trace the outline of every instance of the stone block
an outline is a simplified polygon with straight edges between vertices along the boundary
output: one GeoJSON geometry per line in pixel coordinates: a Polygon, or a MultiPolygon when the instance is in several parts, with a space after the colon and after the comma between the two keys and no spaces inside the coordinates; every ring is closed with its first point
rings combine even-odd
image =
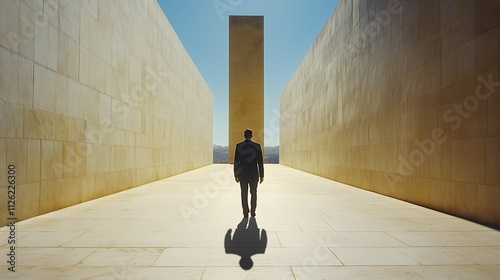
{"type": "Polygon", "coordinates": [[[65,118],[65,123],[67,131],[67,141],[84,142],[85,142],[85,120],[74,118],[65,118]]]}
{"type": "Polygon", "coordinates": [[[0,69],[1,73],[0,78],[0,100],[12,103],[17,103],[18,95],[17,97],[18,89],[18,85],[19,61],[17,55],[1,47],[0,48],[0,69]]]}
{"type": "Polygon", "coordinates": [[[58,29],[51,24],[46,22],[38,27],[35,38],[35,49],[34,58],[36,62],[43,66],[55,71],[57,70],[58,44],[58,29]]]}
{"type": "MultiPolygon", "coordinates": [[[[58,141],[48,140],[41,140],[41,178],[42,182],[45,180],[51,180],[59,178],[62,178],[63,170],[69,169],[63,164],[63,146],[62,142],[58,141]]],[[[44,188],[44,184],[41,185],[42,189],[44,188]]]]}
{"type": "Polygon", "coordinates": [[[39,183],[41,179],[41,172],[40,174],[41,166],[41,141],[37,139],[33,140],[29,139],[27,143],[27,183],[39,183]]]}
{"type": "Polygon", "coordinates": [[[17,52],[19,50],[19,46],[20,14],[19,1],[2,1],[0,4],[0,45],[5,47],[10,50],[17,52]]]}
{"type": "Polygon", "coordinates": [[[442,52],[447,53],[462,44],[474,38],[474,5],[473,1],[441,1],[441,16],[440,14],[441,21],[442,47],[442,52]]]}
{"type": "MultiPolygon", "coordinates": [[[[499,65],[499,32],[498,27],[475,38],[475,44],[476,76],[484,73],[488,73],[495,70],[498,71],[499,65]]],[[[486,2],[484,1],[478,1],[481,2],[486,2]]]]}
{"type": "Polygon", "coordinates": [[[70,78],[74,80],[78,80],[79,62],[79,48],[78,43],[61,31],[59,31],[58,38],[58,62],[57,64],[59,73],[70,78]]]}
{"type": "Polygon", "coordinates": [[[26,59],[22,57],[19,57],[19,65],[18,88],[18,104],[24,105],[29,107],[33,107],[34,92],[33,77],[34,79],[33,68],[33,61],[26,59]]]}
{"type": "Polygon", "coordinates": [[[56,179],[54,180],[42,180],[40,184],[39,208],[40,215],[46,213],[60,209],[63,207],[62,198],[61,193],[62,195],[62,190],[61,179],[56,179]]]}
{"type": "Polygon", "coordinates": [[[448,53],[443,54],[441,61],[441,72],[443,87],[450,85],[462,79],[467,77],[474,76],[475,72],[475,46],[474,41],[468,41],[468,42],[451,51],[448,53]]]}
{"type": "Polygon", "coordinates": [[[28,5],[33,5],[36,7],[37,1],[22,1],[19,3],[20,7],[20,23],[19,40],[18,44],[19,48],[19,53],[33,62],[34,57],[35,39],[40,21],[41,16],[35,12],[35,9],[33,9],[28,5]]]}
{"type": "Polygon", "coordinates": [[[25,137],[35,139],[40,139],[42,136],[42,119],[39,112],[36,110],[30,108],[26,108],[24,112],[24,133],[25,137]]]}
{"type": "Polygon", "coordinates": [[[92,122],[99,122],[99,93],[93,89],[86,86],[80,83],[70,79],[68,82],[68,112],[69,116],[80,119],[92,122]]]}
{"type": "Polygon", "coordinates": [[[458,206],[453,204],[453,192],[454,194],[453,186],[453,182],[446,180],[442,180],[437,184],[433,184],[429,191],[430,191],[430,196],[428,202],[430,207],[439,211],[444,211],[449,212],[454,206],[455,208],[458,206]]]}
{"type": "Polygon", "coordinates": [[[0,127],[3,128],[4,133],[5,137],[14,138],[23,138],[23,106],[15,104],[6,103],[0,100],[0,108],[3,110],[0,113],[0,117],[2,118],[0,122],[0,127]]]}
{"type": "Polygon", "coordinates": [[[487,102],[487,115],[488,119],[487,123],[488,127],[488,136],[500,136],[500,120],[500,106],[500,99],[499,95],[500,91],[499,89],[496,89],[496,91],[492,93],[490,97],[487,102]]]}
{"type": "Polygon", "coordinates": [[[16,184],[23,184],[27,182],[28,152],[28,147],[26,139],[17,139],[7,138],[6,149],[7,153],[6,162],[7,166],[11,165],[15,165],[16,175],[16,184]]]}
{"type": "Polygon", "coordinates": [[[134,55],[130,55],[130,63],[129,72],[130,70],[128,77],[130,77],[130,79],[134,84],[134,86],[141,86],[142,84],[142,65],[134,55]]]}
{"type": "Polygon", "coordinates": [[[65,114],[68,110],[67,105],[68,99],[67,95],[68,89],[68,79],[54,71],[38,65],[35,65],[34,70],[34,108],[55,113],[65,114]]]}
{"type": "Polygon", "coordinates": [[[486,184],[493,186],[500,186],[500,173],[498,172],[500,169],[500,137],[488,137],[486,140],[486,184]]]}
{"type": "Polygon", "coordinates": [[[452,178],[456,181],[473,183],[478,184],[484,184],[485,180],[485,138],[474,139],[452,140],[452,178]]]}
{"type": "Polygon", "coordinates": [[[389,173],[397,173],[398,165],[397,152],[398,148],[397,145],[387,144],[380,146],[381,150],[381,154],[380,171],[383,171],[389,173]]]}
{"type": "Polygon", "coordinates": [[[90,54],[87,48],[81,45],[80,44],[79,63],[79,69],[78,73],[79,73],[78,81],[83,84],[88,85],[89,81],[89,72],[90,54]]]}
{"type": "Polygon", "coordinates": [[[477,215],[478,203],[477,205],[478,197],[478,185],[476,184],[457,182],[453,182],[452,203],[452,211],[455,215],[463,217],[470,220],[477,220],[477,215]]]}
{"type": "Polygon", "coordinates": [[[480,1],[474,1],[474,30],[476,36],[480,35],[494,28],[498,27],[498,0],[482,0],[480,1]]]}
{"type": "Polygon", "coordinates": [[[102,124],[108,124],[108,126],[111,122],[112,111],[111,102],[111,97],[108,95],[103,93],[99,93],[99,122],[102,126],[102,124]]]}
{"type": "Polygon", "coordinates": [[[106,88],[105,82],[106,82],[105,76],[106,74],[105,65],[104,61],[99,58],[95,55],[89,52],[88,71],[88,83],[87,85],[97,91],[105,92],[106,88]]]}
{"type": "Polygon", "coordinates": [[[22,220],[39,215],[39,210],[40,184],[42,184],[38,181],[33,183],[21,184],[16,185],[16,217],[18,220],[22,220]]]}
{"type": "Polygon", "coordinates": [[[44,0],[44,7],[43,11],[44,13],[44,17],[49,23],[57,28],[59,28],[59,1],[57,0],[44,0]]]}
{"type": "Polygon", "coordinates": [[[62,149],[62,163],[64,167],[62,171],[62,176],[66,178],[67,177],[84,176],[87,172],[87,145],[82,142],[71,142],[67,141],[63,142],[62,149]]]}
{"type": "Polygon", "coordinates": [[[59,6],[59,29],[76,42],[78,43],[80,39],[80,23],[81,5],[82,5],[81,1],[60,1],[59,6]]]}
{"type": "Polygon", "coordinates": [[[83,176],[78,176],[76,177],[71,177],[61,180],[61,207],[66,207],[77,204],[82,202],[82,194],[84,186],[83,183],[83,176]]]}
{"type": "Polygon", "coordinates": [[[500,222],[500,218],[498,214],[500,210],[500,206],[497,202],[500,195],[500,188],[497,186],[479,185],[478,190],[478,199],[477,203],[478,211],[478,221],[491,225],[498,225],[500,222]]]}
{"type": "Polygon", "coordinates": [[[20,1],[32,10],[37,14],[43,16],[43,14],[44,0],[22,0],[20,1]]]}
{"type": "MultiPolygon", "coordinates": [[[[0,138],[0,162],[1,166],[4,166],[8,167],[7,160],[7,139],[5,138],[0,138]]],[[[7,172],[0,172],[0,187],[2,187],[7,186],[7,172]]]]}
{"type": "Polygon", "coordinates": [[[97,192],[95,190],[95,175],[88,172],[88,174],[82,178],[82,186],[84,186],[82,189],[82,201],[88,201],[97,198],[98,196],[97,192]]]}

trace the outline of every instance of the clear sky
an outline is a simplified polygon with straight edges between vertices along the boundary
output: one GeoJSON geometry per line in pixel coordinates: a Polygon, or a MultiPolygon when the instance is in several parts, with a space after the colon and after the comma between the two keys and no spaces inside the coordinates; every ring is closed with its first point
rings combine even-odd
{"type": "Polygon", "coordinates": [[[279,97],[297,67],[338,3],[338,0],[157,0],[183,44],[214,94],[214,144],[228,146],[228,46],[228,21],[229,15],[264,15],[264,71],[265,119],[264,123],[265,131],[265,146],[279,146],[279,97]]]}

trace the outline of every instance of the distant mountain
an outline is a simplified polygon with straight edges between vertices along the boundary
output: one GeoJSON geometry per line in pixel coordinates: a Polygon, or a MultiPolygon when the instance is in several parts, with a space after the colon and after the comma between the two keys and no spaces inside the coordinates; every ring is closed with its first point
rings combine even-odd
{"type": "Polygon", "coordinates": [[[228,163],[228,146],[213,145],[213,163],[228,163]]]}
{"type": "MultiPolygon", "coordinates": [[[[228,146],[213,145],[213,163],[228,163],[228,146]]],[[[279,146],[274,146],[276,147],[264,147],[264,162],[267,163],[279,163],[279,146]]]]}
{"type": "Polygon", "coordinates": [[[279,146],[273,146],[275,147],[266,146],[268,147],[264,147],[264,162],[267,163],[279,163],[279,146]]]}

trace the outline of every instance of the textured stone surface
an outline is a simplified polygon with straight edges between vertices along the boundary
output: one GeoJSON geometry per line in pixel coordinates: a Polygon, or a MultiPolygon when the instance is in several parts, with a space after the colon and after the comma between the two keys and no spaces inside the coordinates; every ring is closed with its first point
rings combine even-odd
{"type": "Polygon", "coordinates": [[[498,202],[500,186],[498,178],[499,123],[498,114],[499,86],[498,81],[499,47],[498,1],[483,0],[479,1],[370,0],[346,1],[341,2],[322,30],[280,97],[281,118],[280,135],[280,163],[352,185],[485,223],[500,226],[500,210],[498,202]]]}
{"type": "Polygon", "coordinates": [[[0,225],[6,224],[6,173],[8,164],[16,165],[18,189],[17,204],[17,219],[24,219],[140,185],[212,163],[212,93],[194,64],[156,1],[109,1],[105,0],[89,1],[70,0],[62,1],[9,0],[0,2],[0,175],[2,191],[0,206],[0,225]]]}

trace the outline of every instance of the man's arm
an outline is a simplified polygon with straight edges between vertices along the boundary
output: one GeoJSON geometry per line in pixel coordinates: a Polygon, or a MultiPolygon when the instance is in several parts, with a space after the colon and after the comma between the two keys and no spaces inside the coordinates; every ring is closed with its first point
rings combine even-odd
{"type": "Polygon", "coordinates": [[[238,150],[238,146],[239,144],[236,145],[236,146],[234,158],[234,173],[235,181],[238,182],[239,182],[239,178],[241,171],[240,160],[238,150]]]}
{"type": "Polygon", "coordinates": [[[263,158],[262,149],[259,143],[258,159],[259,173],[260,179],[260,183],[262,183],[263,182],[264,174],[263,158]]]}

